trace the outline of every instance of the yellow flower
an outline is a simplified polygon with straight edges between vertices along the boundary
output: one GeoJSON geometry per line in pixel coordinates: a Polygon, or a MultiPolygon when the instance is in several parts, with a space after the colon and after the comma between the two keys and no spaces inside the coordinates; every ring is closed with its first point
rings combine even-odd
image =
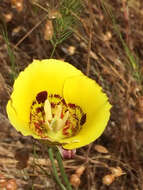
{"type": "Polygon", "coordinates": [[[25,136],[30,135],[37,139],[43,139],[55,143],[61,144],[66,149],[73,149],[84,146],[92,142],[102,134],[106,126],[110,116],[110,110],[111,106],[106,95],[102,91],[101,87],[94,81],[85,76],[82,72],[71,65],[63,61],[52,59],[39,61],[35,60],[22,72],[19,75],[14,84],[12,94],[7,106],[7,112],[9,119],[13,126],[25,136]]]}

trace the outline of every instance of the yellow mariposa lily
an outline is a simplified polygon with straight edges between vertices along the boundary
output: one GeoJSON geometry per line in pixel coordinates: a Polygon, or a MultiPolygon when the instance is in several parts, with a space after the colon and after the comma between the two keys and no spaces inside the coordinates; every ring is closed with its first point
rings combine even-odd
{"type": "Polygon", "coordinates": [[[60,144],[66,149],[73,149],[84,146],[92,142],[102,134],[106,126],[110,116],[110,110],[111,106],[106,95],[102,91],[101,87],[93,80],[87,77],[79,70],[68,63],[54,59],[46,59],[41,61],[35,60],[22,72],[19,75],[14,84],[12,94],[7,106],[7,111],[8,117],[12,125],[25,136],[30,135],[37,139],[41,139],[60,144]]]}

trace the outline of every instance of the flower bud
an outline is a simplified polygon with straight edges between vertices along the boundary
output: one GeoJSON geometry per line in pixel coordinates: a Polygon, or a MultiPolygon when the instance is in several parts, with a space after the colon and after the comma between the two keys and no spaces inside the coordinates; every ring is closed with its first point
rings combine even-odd
{"type": "Polygon", "coordinates": [[[21,12],[23,9],[24,5],[23,4],[23,0],[11,0],[11,4],[13,8],[14,8],[19,12],[21,12]]]}
{"type": "Polygon", "coordinates": [[[118,177],[124,174],[121,168],[119,167],[113,168],[115,167],[110,167],[110,170],[115,177],[118,177]]]}
{"type": "Polygon", "coordinates": [[[6,190],[17,190],[17,186],[16,181],[15,179],[10,179],[9,181],[8,179],[6,186],[6,190]]]}
{"type": "Polygon", "coordinates": [[[75,172],[78,177],[80,177],[83,173],[85,169],[85,167],[84,166],[80,166],[76,171],[77,172],[75,172]]]}
{"type": "Polygon", "coordinates": [[[75,53],[76,48],[73,46],[69,46],[68,49],[68,54],[70,55],[74,55],[75,53]]]}
{"type": "Polygon", "coordinates": [[[5,187],[6,183],[6,179],[3,174],[0,174],[0,189],[5,187]]]}
{"type": "Polygon", "coordinates": [[[79,175],[73,174],[72,174],[70,178],[70,182],[72,186],[77,187],[80,185],[80,181],[81,182],[79,177],[77,176],[79,175]]]}
{"type": "Polygon", "coordinates": [[[108,153],[107,147],[106,149],[104,146],[100,145],[95,145],[95,147],[94,147],[97,152],[106,154],[107,153],[108,153]]]}
{"type": "Polygon", "coordinates": [[[11,13],[6,13],[8,14],[3,14],[5,22],[7,23],[11,21],[13,17],[13,14],[11,13]]]}
{"type": "Polygon", "coordinates": [[[47,21],[45,25],[44,32],[44,39],[48,41],[52,39],[54,31],[52,21],[51,20],[47,20],[47,21]]]}
{"type": "Polygon", "coordinates": [[[74,158],[74,157],[76,153],[76,149],[68,150],[61,147],[58,147],[59,151],[60,151],[61,155],[64,159],[70,159],[74,158]]]}
{"type": "Polygon", "coordinates": [[[106,185],[108,185],[112,184],[115,179],[114,175],[110,174],[111,175],[105,175],[102,180],[102,183],[106,185]]]}

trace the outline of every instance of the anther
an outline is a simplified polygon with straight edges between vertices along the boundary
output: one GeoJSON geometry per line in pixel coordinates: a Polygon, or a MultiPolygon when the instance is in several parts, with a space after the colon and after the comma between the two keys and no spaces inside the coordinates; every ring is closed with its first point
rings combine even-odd
{"type": "Polygon", "coordinates": [[[56,109],[55,117],[57,120],[61,118],[62,108],[61,104],[60,106],[59,104],[56,109]]]}
{"type": "Polygon", "coordinates": [[[52,116],[51,105],[48,99],[47,99],[44,104],[45,120],[45,124],[49,125],[49,121],[53,120],[52,119],[52,116]]]}

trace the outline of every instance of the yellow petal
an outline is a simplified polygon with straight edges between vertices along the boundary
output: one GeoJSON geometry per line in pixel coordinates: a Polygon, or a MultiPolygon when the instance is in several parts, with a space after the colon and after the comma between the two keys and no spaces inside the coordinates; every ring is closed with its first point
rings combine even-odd
{"type": "Polygon", "coordinates": [[[41,91],[46,91],[53,94],[58,94],[62,97],[64,82],[65,84],[66,79],[77,75],[82,75],[81,71],[80,71],[71,65],[65,62],[58,60],[53,59],[50,59],[46,60],[38,61],[40,60],[34,60],[24,71],[20,73],[18,77],[15,81],[13,88],[13,92],[9,101],[7,105],[7,111],[9,119],[15,128],[23,133],[23,135],[30,135],[34,136],[31,132],[29,128],[30,110],[31,105],[37,94],[41,91]]]}
{"type": "Polygon", "coordinates": [[[84,146],[92,142],[100,136],[103,132],[106,126],[110,116],[110,110],[111,106],[106,95],[101,91],[101,87],[94,81],[83,75],[81,76],[76,76],[72,78],[66,80],[66,82],[64,86],[64,92],[63,94],[66,101],[66,102],[73,103],[80,106],[85,114],[86,114],[86,121],[82,128],[77,135],[74,136],[69,138],[66,138],[60,141],[61,143],[65,143],[64,148],[68,149],[72,149],[84,146]]]}
{"type": "Polygon", "coordinates": [[[9,100],[8,104],[7,105],[7,113],[11,123],[16,129],[18,131],[22,131],[22,134],[25,136],[32,135],[33,137],[38,139],[39,137],[35,134],[33,132],[28,126],[29,126],[29,123],[23,121],[19,118],[17,113],[15,109],[12,104],[12,100],[9,100]]]}

